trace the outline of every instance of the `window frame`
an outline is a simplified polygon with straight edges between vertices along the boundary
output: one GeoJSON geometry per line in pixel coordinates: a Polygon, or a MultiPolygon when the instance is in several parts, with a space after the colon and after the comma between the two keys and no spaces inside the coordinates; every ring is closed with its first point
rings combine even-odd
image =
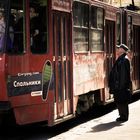
{"type": "MultiPolygon", "coordinates": [[[[96,17],[96,23],[94,27],[92,26],[92,22],[91,17],[92,19],[92,13],[89,13],[91,14],[90,19],[91,24],[90,29],[90,50],[92,53],[97,52],[103,52],[104,50],[104,16],[105,16],[104,12],[104,8],[95,6],[96,5],[91,5],[91,10],[90,11],[92,12],[92,8],[95,8],[96,10],[95,14],[97,15],[93,17],[96,17]],[[93,44],[92,41],[92,34],[91,36],[92,32],[93,32],[96,31],[97,32],[98,31],[103,33],[101,33],[100,42],[102,43],[99,45],[103,47],[97,47],[97,49],[93,50],[91,49],[93,48],[92,45],[93,44]],[[101,29],[98,25],[98,19],[97,21],[98,17],[98,10],[102,10],[102,27],[101,29]]],[[[97,45],[99,44],[94,44],[97,45]]],[[[94,9],[93,11],[95,11],[94,9]]]]}
{"type": "MultiPolygon", "coordinates": [[[[89,4],[81,2],[75,1],[73,3],[73,37],[74,51],[76,53],[87,53],[89,50],[89,7],[90,9],[89,4]],[[77,3],[79,5],[83,5],[80,7],[87,6],[86,8],[88,9],[86,9],[88,12],[87,16],[84,16],[88,18],[87,21],[87,23],[88,21],[87,26],[83,26],[82,24],[76,25],[75,26],[74,19],[74,4],[76,4],[77,3]],[[88,44],[84,46],[87,46],[83,48],[85,48],[85,50],[78,50],[75,48],[75,44],[74,40],[77,35],[74,35],[75,31],[76,30],[81,30],[81,34],[83,34],[83,30],[87,31],[86,32],[86,35],[82,37],[86,37],[83,39],[87,40],[85,42],[81,42],[79,41],[78,43],[80,47],[81,45],[79,44],[83,44],[81,43],[86,44],[86,43],[88,44]]],[[[79,13],[83,13],[85,12],[81,12],[79,13]]],[[[83,8],[79,9],[82,10],[82,9],[83,8]]]]}
{"type": "MultiPolygon", "coordinates": [[[[73,4],[73,42],[74,53],[88,53],[90,50],[91,54],[93,52],[103,52],[104,50],[104,20],[105,14],[104,9],[103,7],[99,7],[94,5],[90,5],[86,3],[82,2],[75,1],[73,4]],[[83,5],[81,4],[88,6],[88,27],[84,27],[77,24],[75,24],[75,21],[78,14],[76,16],[74,9],[75,4],[80,5],[80,4],[83,5]],[[76,44],[75,42],[76,36],[77,36],[79,35],[74,35],[75,34],[75,30],[78,30],[78,28],[82,30],[87,30],[87,37],[88,35],[87,41],[87,45],[88,47],[84,49],[86,50],[80,50],[80,48],[78,52],[78,49],[75,49],[76,44]],[[95,32],[93,31],[99,32],[98,36],[100,33],[100,38],[98,42],[102,42],[99,44],[94,44],[97,46],[101,45],[99,46],[101,47],[96,47],[98,48],[94,50],[92,46],[93,43],[92,38],[92,32],[95,32]],[[91,26],[93,25],[92,22],[92,16],[91,11],[92,13],[92,8],[96,8],[96,23],[95,27],[91,26]],[[98,11],[102,11],[101,18],[102,16],[102,22],[101,26],[102,27],[98,26],[98,21],[97,19],[99,16],[100,15],[98,11]]],[[[78,41],[80,47],[80,42],[82,45],[82,42],[78,41]]]]}

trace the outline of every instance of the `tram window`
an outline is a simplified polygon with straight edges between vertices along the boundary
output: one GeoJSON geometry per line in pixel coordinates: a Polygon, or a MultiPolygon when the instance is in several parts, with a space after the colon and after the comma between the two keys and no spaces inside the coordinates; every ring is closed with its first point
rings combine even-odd
{"type": "Polygon", "coordinates": [[[74,48],[75,52],[83,52],[88,51],[89,41],[88,43],[89,39],[89,5],[82,3],[78,2],[74,2],[73,5],[73,13],[74,29],[74,33],[73,31],[74,39],[74,48]]]}
{"type": "Polygon", "coordinates": [[[88,30],[84,29],[74,28],[74,48],[76,52],[83,52],[88,51],[88,30]]]}
{"type": "Polygon", "coordinates": [[[6,13],[6,9],[5,11],[6,7],[5,9],[6,3],[3,3],[1,0],[0,2],[0,54],[4,49],[4,43],[5,37],[5,33],[6,27],[5,29],[6,25],[6,15],[5,17],[6,13]]]}
{"type": "Polygon", "coordinates": [[[92,6],[91,11],[91,27],[93,28],[97,28],[97,8],[92,6]]]}
{"type": "Polygon", "coordinates": [[[102,8],[97,8],[99,7],[92,6],[91,9],[91,16],[90,21],[91,21],[90,36],[90,42],[91,40],[90,47],[91,51],[103,51],[103,29],[104,21],[103,23],[104,19],[104,12],[102,8]]]}
{"type": "Polygon", "coordinates": [[[39,0],[33,0],[35,1],[29,0],[31,1],[30,6],[30,42],[31,52],[34,53],[40,54],[41,53],[45,53],[47,50],[47,26],[46,28],[47,24],[47,1],[39,0]]]}
{"type": "Polygon", "coordinates": [[[103,9],[92,6],[91,9],[91,27],[94,28],[101,28],[102,30],[103,26],[103,9]]]}
{"type": "Polygon", "coordinates": [[[97,28],[98,28],[102,29],[103,27],[103,9],[99,8],[97,10],[97,28]]]}
{"type": "Polygon", "coordinates": [[[117,26],[116,34],[117,40],[117,44],[118,46],[121,42],[121,15],[119,14],[117,14],[117,20],[116,18],[117,22],[116,20],[117,26]]]}
{"type": "Polygon", "coordinates": [[[9,22],[8,26],[9,24],[7,39],[7,49],[8,53],[20,54],[24,52],[25,33],[25,17],[24,4],[24,0],[23,0],[19,2],[19,0],[13,0],[15,1],[11,1],[11,6],[10,4],[11,12],[9,17],[9,21],[8,24],[9,22]]]}
{"type": "Polygon", "coordinates": [[[74,22],[75,27],[76,26],[79,26],[88,27],[88,21],[89,7],[87,4],[80,3],[78,2],[74,2],[73,7],[74,22]]]}
{"type": "Polygon", "coordinates": [[[91,32],[91,51],[100,51],[98,50],[102,51],[103,49],[103,36],[102,38],[103,32],[100,30],[94,30],[92,31],[91,32]]]}

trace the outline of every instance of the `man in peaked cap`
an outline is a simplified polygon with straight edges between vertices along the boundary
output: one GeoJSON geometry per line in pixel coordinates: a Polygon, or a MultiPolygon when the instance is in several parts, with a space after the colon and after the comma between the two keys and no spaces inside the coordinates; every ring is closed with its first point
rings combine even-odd
{"type": "Polygon", "coordinates": [[[117,122],[124,122],[128,120],[129,114],[129,110],[128,106],[131,96],[131,84],[130,69],[130,63],[128,57],[126,57],[127,53],[127,51],[130,49],[124,44],[120,44],[122,45],[117,46],[118,50],[118,58],[114,64],[110,73],[109,77],[109,81],[108,85],[110,90],[110,94],[113,94],[114,96],[114,100],[117,106],[119,114],[119,118],[116,119],[117,122]]]}
{"type": "Polygon", "coordinates": [[[120,44],[122,45],[117,45],[117,48],[121,48],[125,50],[126,51],[130,50],[129,49],[125,44],[120,44]]]}

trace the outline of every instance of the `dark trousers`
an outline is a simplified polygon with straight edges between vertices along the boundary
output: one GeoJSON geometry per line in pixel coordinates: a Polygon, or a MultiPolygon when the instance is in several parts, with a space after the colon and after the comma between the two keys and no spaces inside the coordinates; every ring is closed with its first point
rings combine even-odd
{"type": "Polygon", "coordinates": [[[128,103],[116,103],[120,117],[120,118],[128,120],[129,116],[129,110],[128,103]]]}

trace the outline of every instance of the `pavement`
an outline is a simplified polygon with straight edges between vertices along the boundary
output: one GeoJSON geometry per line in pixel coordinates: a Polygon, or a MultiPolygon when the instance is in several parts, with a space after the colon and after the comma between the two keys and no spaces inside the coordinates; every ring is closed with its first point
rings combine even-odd
{"type": "Polygon", "coordinates": [[[71,129],[66,132],[56,136],[56,137],[51,138],[50,140],[140,140],[140,100],[138,100],[130,104],[129,105],[129,119],[127,122],[121,123],[115,121],[118,116],[118,110],[116,109],[111,112],[100,117],[89,121],[81,124],[71,129]]]}
{"type": "Polygon", "coordinates": [[[74,140],[140,140],[140,100],[137,101],[133,103],[129,104],[129,119],[127,122],[121,123],[115,121],[115,117],[116,119],[118,116],[118,111],[117,109],[113,111],[108,114],[97,119],[91,121],[91,125],[89,127],[90,130],[87,131],[81,135],[75,138],[74,140]]]}

